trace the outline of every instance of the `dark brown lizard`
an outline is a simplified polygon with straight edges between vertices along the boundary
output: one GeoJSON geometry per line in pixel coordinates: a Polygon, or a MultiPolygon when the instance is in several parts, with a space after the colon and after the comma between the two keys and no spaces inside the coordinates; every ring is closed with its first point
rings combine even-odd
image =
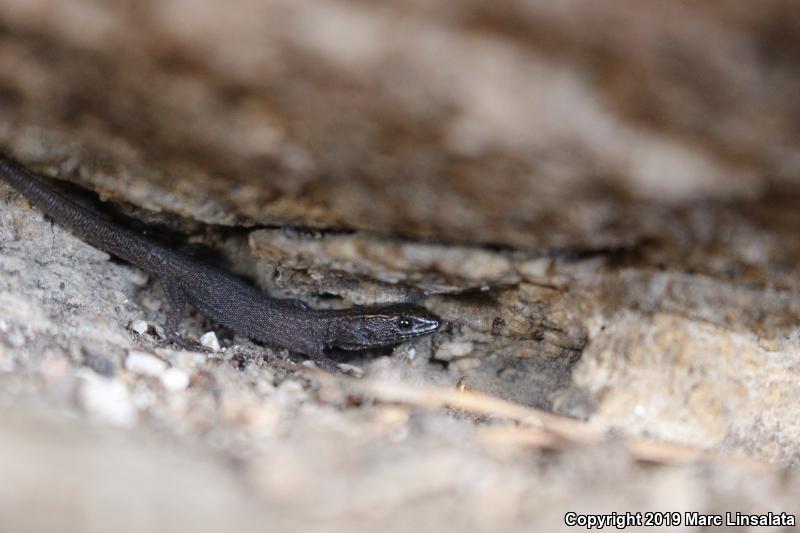
{"type": "Polygon", "coordinates": [[[340,310],[312,309],[299,300],[273,298],[223,270],[196,260],[116,223],[58,192],[48,178],[35,174],[13,160],[0,154],[0,177],[56,222],[95,247],[124,260],[159,278],[169,304],[165,328],[168,338],[176,338],[179,323],[187,303],[209,318],[241,335],[273,346],[308,355],[329,370],[337,369],[326,356],[334,350],[357,351],[396,345],[408,339],[435,332],[441,326],[441,320],[423,307],[406,303],[369,307],[356,307],[340,310]]]}

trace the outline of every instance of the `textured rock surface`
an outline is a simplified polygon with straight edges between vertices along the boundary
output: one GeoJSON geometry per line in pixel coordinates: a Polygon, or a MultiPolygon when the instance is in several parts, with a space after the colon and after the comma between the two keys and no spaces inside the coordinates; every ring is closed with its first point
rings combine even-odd
{"type": "Polygon", "coordinates": [[[608,442],[583,444],[538,441],[505,419],[347,395],[286,355],[237,337],[193,314],[180,325],[185,338],[218,338],[219,349],[204,353],[176,350],[160,341],[165,302],[155,281],[79,241],[47,220],[4,186],[0,187],[0,527],[15,531],[244,531],[270,528],[295,531],[557,530],[566,511],[800,512],[800,478],[792,467],[800,458],[800,321],[798,228],[800,224],[800,12],[791,0],[707,2],[521,2],[237,0],[231,2],[4,0],[0,4],[0,146],[40,171],[89,187],[122,212],[146,220],[174,242],[209,245],[220,262],[270,291],[325,308],[393,301],[418,301],[448,320],[448,327],[431,338],[351,361],[372,381],[483,392],[611,430],[608,442]],[[702,448],[711,458],[682,466],[642,463],[623,438],[642,437],[702,448]]]}
{"type": "Polygon", "coordinates": [[[791,1],[771,0],[755,13],[745,0],[696,8],[681,2],[619,2],[598,8],[591,0],[551,3],[502,1],[489,8],[482,2],[387,2],[383,3],[239,0],[233,5],[177,0],[150,3],[55,0],[6,0],[0,8],[6,26],[0,59],[5,124],[1,139],[32,159],[79,166],[82,178],[109,194],[155,208],[174,210],[208,222],[295,222],[325,226],[337,225],[475,242],[533,246],[550,245],[598,247],[623,244],[663,229],[671,217],[651,205],[702,198],[737,199],[754,197],[772,182],[796,184],[800,164],[798,122],[797,12],[791,1]]]}

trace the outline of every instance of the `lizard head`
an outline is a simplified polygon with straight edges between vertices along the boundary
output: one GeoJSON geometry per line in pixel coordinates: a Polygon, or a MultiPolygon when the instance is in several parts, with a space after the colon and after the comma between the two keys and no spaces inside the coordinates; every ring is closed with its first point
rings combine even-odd
{"type": "Polygon", "coordinates": [[[336,329],[335,338],[331,344],[336,347],[345,350],[364,350],[398,344],[408,339],[432,333],[438,330],[442,324],[442,320],[424,308],[416,305],[408,304],[394,304],[386,306],[357,308],[357,313],[340,322],[336,329]]]}

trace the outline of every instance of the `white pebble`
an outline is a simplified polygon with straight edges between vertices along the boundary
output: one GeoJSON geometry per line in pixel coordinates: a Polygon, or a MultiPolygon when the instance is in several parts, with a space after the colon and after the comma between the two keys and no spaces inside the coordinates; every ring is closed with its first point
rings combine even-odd
{"type": "Polygon", "coordinates": [[[200,337],[200,344],[205,347],[210,349],[215,352],[220,351],[220,346],[217,338],[215,332],[211,331],[204,334],[200,337]]]}
{"type": "Polygon", "coordinates": [[[637,417],[641,417],[645,415],[646,414],[646,410],[644,406],[640,404],[637,404],[634,408],[634,413],[637,417]]]}
{"type": "Polygon", "coordinates": [[[201,353],[181,350],[182,351],[176,351],[160,349],[156,349],[156,353],[168,359],[173,367],[193,369],[202,366],[207,359],[206,355],[201,353]]]}
{"type": "Polygon", "coordinates": [[[130,279],[132,283],[138,286],[142,286],[146,285],[149,279],[148,274],[142,271],[137,269],[131,270],[130,279]]]}
{"type": "Polygon", "coordinates": [[[128,390],[124,383],[117,380],[104,378],[88,370],[84,370],[79,373],[81,385],[78,391],[78,400],[81,406],[89,413],[97,418],[114,425],[126,427],[131,426],[137,422],[137,411],[131,400],[128,390]]]}
{"type": "Polygon", "coordinates": [[[160,377],[162,383],[165,388],[170,391],[180,391],[185,389],[188,387],[190,380],[189,375],[183,370],[176,368],[169,368],[160,377]]]}
{"type": "Polygon", "coordinates": [[[142,335],[146,333],[148,329],[148,323],[143,320],[135,320],[130,324],[130,329],[140,335],[142,335]]]}
{"type": "Polygon", "coordinates": [[[407,349],[405,356],[408,361],[413,361],[415,360],[417,355],[417,351],[415,347],[414,348],[413,346],[407,349]]]}
{"type": "Polygon", "coordinates": [[[164,361],[148,353],[131,350],[128,355],[125,362],[125,367],[132,372],[143,375],[157,377],[164,373],[167,368],[167,363],[164,361]]]}

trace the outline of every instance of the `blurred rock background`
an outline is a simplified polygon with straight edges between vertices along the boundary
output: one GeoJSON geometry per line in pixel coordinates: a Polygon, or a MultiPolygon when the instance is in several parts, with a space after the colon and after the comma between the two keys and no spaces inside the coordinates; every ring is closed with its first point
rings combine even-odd
{"type": "Polygon", "coordinates": [[[614,435],[642,437],[704,448],[713,458],[683,466],[641,464],[619,440],[542,451],[530,442],[497,445],[481,435],[504,421],[340,397],[278,353],[231,336],[195,315],[182,324],[187,338],[215,329],[223,350],[199,355],[159,348],[157,330],[164,317],[158,284],[62,232],[3,186],[0,221],[0,401],[4,406],[0,529],[11,531],[196,531],[284,529],[346,531],[441,529],[457,525],[464,530],[553,530],[569,511],[798,512],[798,477],[792,467],[800,456],[800,304],[796,288],[800,273],[800,11],[792,0],[686,2],[682,1],[343,1],[279,0],[187,1],[0,0],[0,146],[40,172],[78,183],[175,240],[212,246],[226,266],[275,293],[326,306],[413,300],[427,305],[451,324],[434,338],[354,361],[370,379],[453,389],[456,384],[611,430],[614,435]],[[758,461],[758,469],[728,462],[728,457],[758,461]]]}

